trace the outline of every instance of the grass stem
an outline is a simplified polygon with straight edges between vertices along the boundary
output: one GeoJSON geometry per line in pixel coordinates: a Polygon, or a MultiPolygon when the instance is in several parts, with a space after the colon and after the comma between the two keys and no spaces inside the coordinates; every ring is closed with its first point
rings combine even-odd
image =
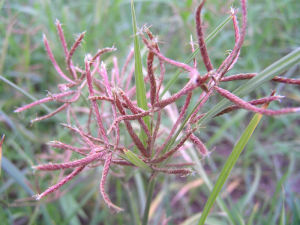
{"type": "Polygon", "coordinates": [[[154,189],[156,181],[157,180],[153,177],[150,177],[150,179],[147,186],[147,197],[146,204],[143,217],[142,225],[146,225],[148,224],[149,214],[150,207],[152,199],[154,189]]]}

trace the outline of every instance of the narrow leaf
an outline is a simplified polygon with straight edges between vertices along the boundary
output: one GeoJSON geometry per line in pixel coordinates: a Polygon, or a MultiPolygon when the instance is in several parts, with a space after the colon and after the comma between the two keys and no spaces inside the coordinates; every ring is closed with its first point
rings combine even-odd
{"type": "Polygon", "coordinates": [[[223,168],[206,203],[198,224],[199,225],[204,225],[206,219],[208,215],[210,210],[214,203],[221,190],[231,171],[236,162],[239,157],[245,146],[248,142],[254,131],[260,121],[262,117],[262,114],[255,114],[253,118],[234,147],[223,168]]]}
{"type": "MultiPolygon", "coordinates": [[[[180,225],[195,225],[201,216],[201,213],[198,213],[186,219],[184,222],[180,223],[180,225]]],[[[210,217],[208,219],[207,217],[206,224],[209,225],[224,225],[228,224],[224,221],[224,218],[220,218],[210,217]]]]}
{"type": "Polygon", "coordinates": [[[123,155],[124,159],[125,159],[133,164],[138,167],[144,169],[149,172],[150,172],[153,170],[145,163],[133,152],[127,149],[124,149],[124,154],[126,155],[123,155]]]}
{"type": "Polygon", "coordinates": [[[63,216],[64,216],[64,220],[68,219],[68,223],[76,225],[80,225],[79,218],[78,220],[78,215],[79,213],[77,211],[80,209],[76,201],[73,196],[68,193],[59,199],[60,204],[63,216]],[[74,209],[78,209],[76,210],[77,214],[73,214],[74,209]]]}
{"type": "Polygon", "coordinates": [[[256,203],[253,208],[248,220],[247,225],[253,225],[254,223],[255,216],[257,215],[258,207],[259,209],[259,205],[260,204],[256,203]]]}
{"type": "Polygon", "coordinates": [[[282,207],[280,219],[280,223],[278,224],[282,225],[286,225],[286,217],[285,208],[284,201],[282,201],[282,207]]]}
{"type": "MultiPolygon", "coordinates": [[[[134,40],[134,48],[135,68],[135,78],[136,90],[137,102],[138,106],[145,110],[148,110],[148,108],[146,96],[146,91],[145,87],[144,78],[142,70],[142,64],[140,48],[137,32],[137,28],[135,12],[134,7],[134,2],[135,1],[131,0],[131,7],[132,21],[134,40]]],[[[148,116],[143,118],[149,129],[150,127],[150,123],[149,118],[148,116]]],[[[145,133],[142,135],[145,137],[144,140],[146,139],[145,133]]]]}
{"type": "MultiPolygon", "coordinates": [[[[76,218],[77,218],[77,214],[81,215],[82,218],[82,215],[85,215],[83,209],[82,209],[85,204],[94,196],[97,191],[97,188],[95,187],[89,191],[80,201],[79,203],[74,206],[70,207],[68,211],[68,215],[64,215],[67,217],[64,219],[64,223],[61,225],[73,224],[69,222],[75,217],[76,218]]],[[[72,201],[73,202],[75,199],[72,200],[72,201]]]]}
{"type": "Polygon", "coordinates": [[[20,170],[16,167],[5,157],[3,157],[2,160],[2,167],[6,173],[8,173],[23,189],[31,196],[33,196],[35,193],[27,184],[26,182],[27,180],[20,170]]]}
{"type": "Polygon", "coordinates": [[[253,182],[247,191],[247,193],[243,198],[240,202],[241,202],[239,209],[241,211],[245,210],[250,203],[252,202],[257,190],[258,189],[261,177],[261,169],[258,163],[256,166],[255,164],[255,170],[253,182]]]}
{"type": "Polygon", "coordinates": [[[5,137],[5,135],[2,135],[2,137],[0,141],[0,177],[1,175],[1,171],[2,157],[2,147],[5,137]]]}
{"type": "MultiPolygon", "coordinates": [[[[37,101],[38,99],[34,97],[26,91],[21,88],[7,79],[1,75],[0,76],[0,80],[1,80],[17,90],[33,101],[37,101]]],[[[50,108],[48,108],[45,104],[41,104],[41,108],[42,106],[48,113],[52,112],[50,108]]]]}

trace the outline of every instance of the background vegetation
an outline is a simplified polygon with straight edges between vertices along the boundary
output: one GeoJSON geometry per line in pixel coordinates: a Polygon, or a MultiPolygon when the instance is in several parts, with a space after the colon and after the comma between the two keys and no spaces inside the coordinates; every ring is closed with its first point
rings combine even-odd
{"type": "MultiPolygon", "coordinates": [[[[1,172],[0,183],[0,220],[2,224],[130,224],[142,209],[145,201],[143,184],[140,179],[133,178],[128,181],[120,179],[110,179],[111,195],[126,211],[115,216],[111,215],[101,199],[98,188],[101,168],[85,173],[65,188],[66,194],[57,201],[39,204],[28,199],[39,190],[43,190],[50,185],[49,175],[32,174],[31,166],[37,163],[36,156],[43,154],[52,154],[46,145],[49,140],[68,140],[68,133],[58,125],[66,117],[62,113],[53,118],[30,126],[29,121],[39,113],[45,112],[42,106],[19,115],[12,113],[15,108],[31,101],[22,91],[26,91],[31,97],[40,98],[55,89],[58,78],[44,50],[42,39],[42,32],[46,34],[59,64],[63,67],[64,59],[57,36],[54,23],[57,17],[64,25],[64,30],[69,44],[74,40],[74,35],[84,31],[88,32],[84,42],[75,56],[80,64],[84,55],[103,47],[115,45],[119,50],[114,54],[119,58],[121,66],[133,44],[130,6],[130,1],[115,0],[75,1],[1,0],[0,5],[1,12],[0,29],[0,75],[18,86],[19,90],[0,79],[0,134],[5,134],[2,163],[7,169],[1,172]]],[[[279,224],[284,211],[286,220],[295,225],[300,223],[300,175],[299,171],[300,153],[300,120],[297,114],[273,118],[264,117],[262,122],[246,147],[223,190],[222,196],[238,224],[279,224]]],[[[300,45],[300,2],[296,0],[272,0],[258,1],[248,0],[248,31],[241,55],[232,73],[247,72],[258,72],[300,45]]],[[[183,62],[190,53],[189,40],[191,33],[195,38],[194,10],[198,1],[164,0],[146,1],[136,0],[136,13],[138,26],[150,25],[153,32],[159,36],[161,50],[167,56],[183,62]]],[[[184,178],[161,175],[155,191],[155,198],[150,213],[151,224],[160,224],[163,216],[170,217],[168,224],[195,224],[195,218],[204,206],[208,192],[198,174],[184,178]],[[171,205],[175,195],[185,189],[189,190],[179,201],[171,205]]],[[[203,161],[206,172],[214,183],[234,144],[248,123],[252,115],[242,110],[214,120],[201,135],[210,150],[215,148],[209,159],[203,161]]],[[[205,5],[204,18],[207,34],[226,18],[231,6],[239,6],[238,1],[223,1],[211,0],[205,5]]],[[[208,45],[210,55],[214,65],[218,65],[224,59],[227,50],[232,48],[234,35],[232,27],[229,23],[208,45]]],[[[291,106],[289,99],[300,104],[300,88],[269,84],[256,91],[255,96],[261,96],[275,89],[281,95],[288,96],[284,104],[291,106]]],[[[220,213],[216,206],[208,220],[208,224],[227,224],[224,214],[220,213]]],[[[293,66],[282,76],[299,78],[299,66],[293,66]]],[[[186,77],[182,76],[169,91],[175,92],[186,77]]],[[[166,79],[171,78],[173,70],[168,69],[166,79]]],[[[235,83],[227,87],[232,90],[239,84],[235,83]]]]}

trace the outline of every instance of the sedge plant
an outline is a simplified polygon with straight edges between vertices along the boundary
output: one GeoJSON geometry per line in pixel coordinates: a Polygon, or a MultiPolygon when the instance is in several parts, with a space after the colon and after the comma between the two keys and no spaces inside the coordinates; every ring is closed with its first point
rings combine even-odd
{"type": "MultiPolygon", "coordinates": [[[[211,153],[197,134],[201,125],[214,117],[218,117],[236,110],[242,109],[257,113],[261,115],[274,116],[299,112],[300,107],[291,107],[274,110],[264,107],[273,101],[281,101],[283,97],[271,91],[269,96],[246,101],[241,98],[240,93],[230,91],[223,88],[223,83],[254,79],[258,77],[257,73],[244,73],[227,75],[239,58],[246,34],[247,22],[247,7],[246,0],[241,0],[241,21],[239,25],[236,9],[231,9],[230,16],[233,26],[235,37],[233,49],[219,66],[212,64],[206,45],[201,14],[205,0],[197,7],[195,15],[197,44],[191,39],[190,45],[193,56],[191,63],[178,61],[166,57],[159,47],[159,39],[151,32],[149,27],[137,28],[132,1],[132,12],[134,36],[134,48],[130,50],[124,65],[120,68],[117,57],[112,56],[112,69],[105,64],[105,55],[111,54],[118,49],[114,47],[103,48],[82,58],[84,66],[78,66],[73,61],[74,54],[84,39],[85,33],[79,35],[72,46],[68,46],[61,24],[57,19],[56,27],[61,46],[65,56],[66,69],[62,69],[57,62],[45,34],[43,40],[46,51],[61,81],[57,86],[58,92],[18,108],[14,111],[19,113],[45,103],[56,102],[60,105],[56,110],[32,119],[32,123],[45,120],[63,112],[66,114],[66,121],[61,125],[69,130],[73,142],[67,143],[56,140],[50,142],[48,146],[78,155],[78,159],[72,161],[70,153],[67,158],[53,157],[49,163],[34,166],[34,170],[51,172],[56,170],[67,171],[72,170],[69,174],[62,173],[58,182],[34,196],[36,200],[42,199],[54,192],[59,193],[59,189],[84,171],[99,166],[103,167],[101,178],[99,182],[99,189],[105,203],[112,211],[119,212],[127,209],[113,203],[106,190],[106,183],[108,175],[112,168],[128,167],[145,173],[148,178],[147,200],[143,217],[143,224],[148,224],[149,209],[157,175],[161,173],[168,175],[187,176],[193,172],[194,161],[186,152],[188,148],[194,147],[197,151],[197,157],[203,159],[211,153]],[[166,65],[175,67],[189,79],[174,95],[166,95],[170,86],[165,84],[166,65]],[[204,106],[213,95],[218,95],[228,100],[224,103],[221,102],[218,110],[204,112],[204,106]],[[139,39],[147,49],[146,66],[142,66],[139,39]],[[173,123],[171,127],[164,126],[162,122],[167,115],[172,119],[173,123]],[[202,75],[199,71],[199,64],[207,70],[202,75]],[[199,50],[202,60],[196,60],[196,54],[199,50]],[[176,112],[181,102],[185,102],[178,113],[176,112]],[[195,104],[190,101],[194,95],[197,100],[195,104]],[[81,104],[81,98],[85,98],[85,104],[81,104]],[[124,141],[128,136],[131,143],[124,141]],[[57,160],[64,161],[59,164],[57,160]]],[[[275,76],[270,81],[292,85],[300,85],[300,80],[275,76]]],[[[200,131],[205,132],[205,128],[200,131]]]]}

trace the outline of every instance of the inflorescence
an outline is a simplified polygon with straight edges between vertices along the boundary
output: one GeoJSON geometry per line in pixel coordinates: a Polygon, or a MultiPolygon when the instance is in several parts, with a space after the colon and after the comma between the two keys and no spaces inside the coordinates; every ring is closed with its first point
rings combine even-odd
{"type": "MultiPolygon", "coordinates": [[[[38,200],[57,190],[87,168],[95,166],[104,165],[100,185],[100,191],[106,204],[111,208],[117,211],[123,210],[112,203],[105,190],[106,178],[112,165],[137,167],[123,157],[125,151],[136,149],[137,157],[150,167],[153,175],[160,173],[183,175],[191,174],[190,166],[194,164],[190,160],[183,163],[167,163],[179,152],[184,153],[186,143],[192,143],[201,156],[205,157],[210,153],[202,141],[196,135],[197,123],[206,113],[202,111],[204,105],[215,92],[231,101],[233,105],[223,110],[217,116],[242,108],[251,111],[272,116],[300,111],[300,108],[286,108],[275,110],[260,108],[256,106],[280,100],[283,96],[277,96],[273,93],[269,96],[248,102],[219,86],[224,82],[243,80],[255,77],[257,73],[248,73],[225,76],[228,71],[232,68],[238,59],[242,45],[245,39],[247,18],[246,0],[241,0],[242,24],[239,28],[235,9],[231,9],[231,16],[235,33],[235,43],[232,51],[218,68],[214,67],[209,57],[204,39],[201,17],[201,11],[205,1],[201,2],[197,9],[195,18],[198,44],[207,74],[200,75],[196,59],[190,65],[165,57],[160,50],[157,39],[146,26],[138,33],[148,50],[145,83],[149,84],[149,90],[147,94],[148,110],[140,108],[135,100],[136,87],[131,85],[135,67],[129,63],[133,60],[134,50],[131,50],[122,69],[119,70],[117,58],[113,56],[113,67],[109,74],[105,64],[102,59],[103,54],[115,51],[114,47],[101,49],[93,56],[87,55],[84,60],[84,69],[73,64],[72,57],[82,41],[85,33],[80,34],[71,48],[68,48],[60,22],[56,20],[56,26],[65,56],[68,75],[61,69],[55,59],[45,34],[43,38],[46,51],[55,69],[64,82],[58,85],[59,92],[16,109],[15,112],[21,112],[43,103],[52,102],[58,102],[62,105],[49,114],[33,119],[31,123],[47,119],[62,111],[66,111],[67,123],[62,125],[80,137],[81,148],[69,144],[54,140],[48,144],[52,147],[77,153],[83,157],[77,160],[60,163],[53,163],[34,166],[35,170],[49,171],[67,169],[74,169],[71,173],[43,192],[35,196],[38,200]],[[189,80],[177,93],[162,99],[160,95],[164,88],[163,84],[166,63],[187,72],[189,80]],[[194,89],[202,89],[201,93],[197,98],[198,105],[186,122],[179,136],[180,140],[173,146],[169,146],[170,141],[183,122],[193,94],[194,89]],[[122,138],[120,132],[122,122],[133,143],[126,147],[121,143],[122,138]],[[84,108],[75,104],[87,89],[89,94],[89,106],[84,108]],[[165,129],[161,124],[163,113],[167,113],[174,123],[171,129],[165,129]],[[176,106],[177,100],[185,97],[185,102],[179,113],[172,112],[176,106]],[[80,112],[86,114],[88,119],[83,127],[76,114],[80,112]],[[148,139],[143,143],[136,129],[137,123],[148,139]],[[97,130],[97,136],[93,136],[91,129],[92,120],[96,120],[97,130]],[[146,124],[144,117],[150,118],[150,126],[146,124]],[[153,65],[156,57],[158,65],[153,65]],[[158,144],[157,140],[163,140],[162,144],[158,144]],[[161,73],[156,75],[156,69],[161,73]]],[[[300,85],[300,80],[279,77],[275,77],[272,81],[296,85],[300,85]]],[[[195,46],[191,39],[191,49],[195,52],[195,46]]]]}

